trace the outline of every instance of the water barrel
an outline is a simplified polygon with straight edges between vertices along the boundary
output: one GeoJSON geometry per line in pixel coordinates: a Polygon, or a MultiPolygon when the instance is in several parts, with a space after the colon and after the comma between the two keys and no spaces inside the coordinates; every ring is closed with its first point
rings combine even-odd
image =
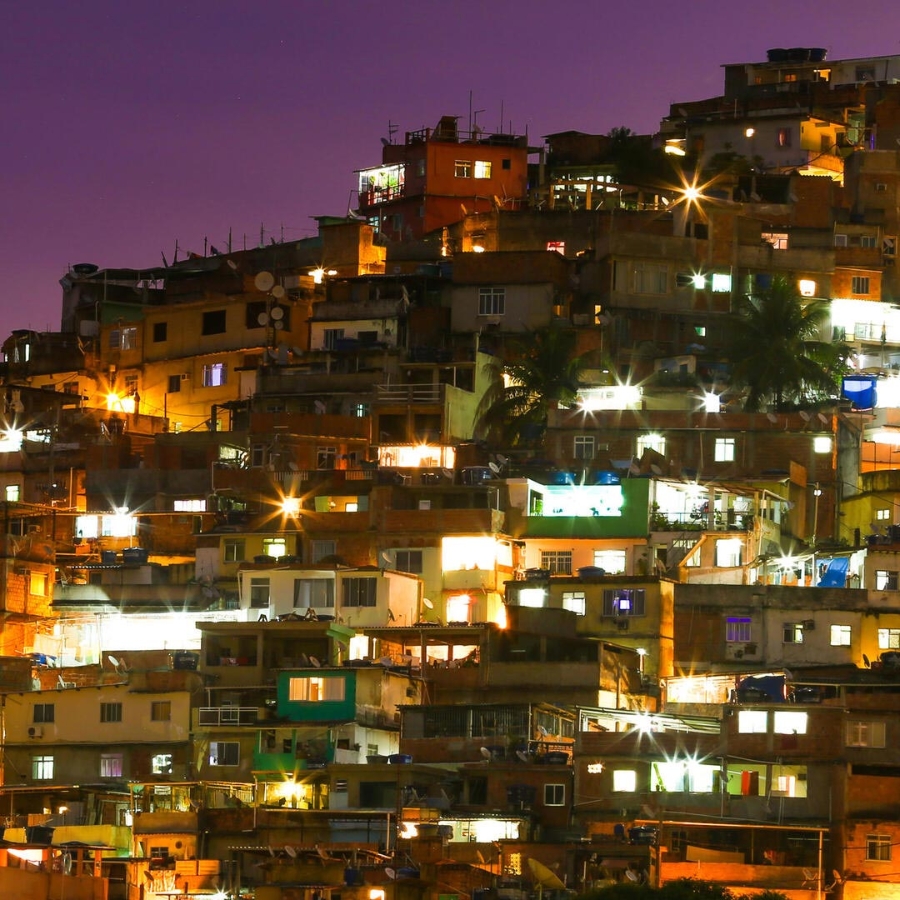
{"type": "Polygon", "coordinates": [[[784,62],[787,58],[787,50],[783,48],[775,48],[767,51],[767,58],[769,62],[784,62]]]}

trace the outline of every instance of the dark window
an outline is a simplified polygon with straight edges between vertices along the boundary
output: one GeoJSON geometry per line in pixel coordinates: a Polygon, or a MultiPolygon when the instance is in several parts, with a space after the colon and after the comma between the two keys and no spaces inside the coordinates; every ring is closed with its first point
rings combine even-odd
{"type": "Polygon", "coordinates": [[[153,324],[152,337],[153,342],[163,342],[167,340],[167,322],[156,322],[153,324]]]}
{"type": "Polygon", "coordinates": [[[220,334],[226,332],[226,309],[204,312],[202,318],[202,335],[207,335],[220,334]]]}
{"type": "Polygon", "coordinates": [[[38,723],[53,723],[55,720],[55,705],[52,703],[36,703],[33,709],[33,722],[38,723]]]}
{"type": "Polygon", "coordinates": [[[265,577],[251,578],[250,589],[250,608],[265,608],[269,606],[270,589],[269,578],[265,577]]]}
{"type": "Polygon", "coordinates": [[[511,170],[511,158],[503,158],[501,162],[501,168],[504,170],[511,170]]]}
{"type": "Polygon", "coordinates": [[[398,571],[406,572],[414,574],[422,574],[423,570],[423,556],[421,550],[397,550],[395,566],[398,571]]]}
{"type": "Polygon", "coordinates": [[[334,604],[334,581],[329,578],[307,578],[294,580],[294,608],[332,608],[334,604]]]}
{"type": "Polygon", "coordinates": [[[168,376],[168,384],[167,393],[175,393],[180,392],[182,379],[180,374],[176,374],[168,376]]]}
{"type": "Polygon", "coordinates": [[[376,607],[376,578],[346,578],[343,582],[343,607],[376,607]]]}
{"type": "Polygon", "coordinates": [[[118,722],[122,722],[122,704],[119,702],[103,702],[100,706],[100,721],[104,723],[118,722]]]}

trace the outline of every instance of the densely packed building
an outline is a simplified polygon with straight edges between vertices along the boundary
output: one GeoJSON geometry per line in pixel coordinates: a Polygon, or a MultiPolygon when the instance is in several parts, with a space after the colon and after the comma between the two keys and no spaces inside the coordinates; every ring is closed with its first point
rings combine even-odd
{"type": "Polygon", "coordinates": [[[899,833],[896,694],[900,681],[900,512],[896,240],[900,231],[899,56],[831,62],[816,48],[769,51],[765,62],[726,66],[723,96],[674,104],[656,137],[555,133],[535,148],[521,135],[462,130],[454,117],[383,143],[381,163],[359,168],[358,207],[346,218],[320,218],[316,238],[181,260],[148,271],[77,264],[65,273],[59,332],[14,331],[3,344],[2,537],[3,804],[8,811],[0,881],[7,895],[45,896],[62,877],[67,896],[149,897],[227,892],[270,900],[463,896],[583,890],[628,880],[661,884],[688,874],[742,890],[774,888],[795,897],[889,898],[897,888],[891,861],[899,833]],[[750,409],[726,349],[739,298],[766,291],[777,279],[826,311],[817,338],[848,348],[843,390],[815,402],[750,409]],[[496,424],[506,368],[539,345],[585,361],[572,396],[547,404],[545,419],[496,424]],[[708,184],[691,178],[714,160],[718,169],[708,184]]]}

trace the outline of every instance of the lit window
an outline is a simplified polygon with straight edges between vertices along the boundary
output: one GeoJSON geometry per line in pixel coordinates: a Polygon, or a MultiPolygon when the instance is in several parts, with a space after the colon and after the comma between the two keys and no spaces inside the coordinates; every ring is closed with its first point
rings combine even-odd
{"type": "Polygon", "coordinates": [[[875,570],[875,586],[876,590],[898,590],[898,572],[894,570],[875,570]]]}
{"type": "Polygon", "coordinates": [[[492,163],[489,161],[476,160],[474,164],[474,177],[477,179],[487,179],[491,178],[492,168],[492,163]]]}
{"type": "Polygon", "coordinates": [[[565,805],[565,784],[544,784],[544,806],[561,806],[565,805]]]}
{"type": "Polygon", "coordinates": [[[870,292],[870,280],[868,276],[853,276],[851,280],[851,293],[859,295],[868,295],[870,292]]]}
{"type": "Polygon", "coordinates": [[[505,288],[501,287],[481,287],[479,290],[479,300],[478,315],[483,316],[501,316],[505,314],[505,288]]]}
{"type": "Polygon", "coordinates": [[[517,595],[518,605],[522,607],[537,608],[544,608],[546,605],[546,591],[542,588],[523,588],[518,591],[517,595]]]}
{"type": "Polygon", "coordinates": [[[741,539],[737,538],[729,538],[717,540],[715,550],[715,565],[718,567],[736,567],[741,565],[743,546],[741,539]]]}
{"type": "Polygon", "coordinates": [[[618,769],[613,771],[613,779],[612,792],[636,792],[637,775],[635,770],[626,770],[618,769]]]}
{"type": "Polygon", "coordinates": [[[8,502],[16,502],[20,500],[20,485],[7,485],[5,488],[5,500],[8,502]]]}
{"type": "Polygon", "coordinates": [[[458,178],[468,178],[472,176],[472,162],[467,160],[456,160],[454,167],[454,175],[458,178]]]}
{"type": "Polygon", "coordinates": [[[803,625],[800,623],[785,623],[783,626],[783,643],[799,644],[803,644],[803,625]]]}
{"type": "Polygon", "coordinates": [[[210,743],[209,764],[212,766],[235,766],[239,765],[240,759],[240,743],[235,741],[214,742],[210,743]]]}
{"type": "Polygon", "coordinates": [[[726,642],[733,643],[745,643],[751,641],[751,634],[752,620],[748,617],[728,617],[726,620],[726,642]]]}
{"type": "Polygon", "coordinates": [[[890,861],[892,852],[892,837],[888,834],[866,834],[866,861],[890,861]]]}
{"type": "Polygon", "coordinates": [[[286,555],[287,551],[285,538],[266,538],[262,540],[263,554],[276,559],[286,555]]]}
{"type": "Polygon", "coordinates": [[[593,459],[595,451],[595,438],[591,435],[576,435],[573,440],[573,455],[575,459],[593,459]]]}
{"type": "Polygon", "coordinates": [[[735,458],[735,438],[715,438],[714,458],[716,462],[732,462],[735,458]]]}
{"type": "Polygon", "coordinates": [[[774,713],[773,724],[773,733],[780,734],[806,734],[807,728],[808,714],[805,712],[797,712],[791,711],[777,710],[774,713]]]}
{"type": "Polygon", "coordinates": [[[100,757],[100,777],[105,778],[118,778],[122,777],[123,771],[123,755],[120,753],[102,753],[100,757]]]}
{"type": "Polygon", "coordinates": [[[877,633],[878,639],[878,645],[879,649],[900,649],[900,629],[886,628],[879,628],[877,633]]]}
{"type": "Polygon", "coordinates": [[[593,565],[597,568],[603,569],[606,574],[621,574],[625,572],[626,560],[626,552],[623,550],[595,550],[593,554],[593,565]]]}
{"type": "Polygon", "coordinates": [[[173,512],[206,512],[206,499],[194,499],[192,500],[173,500],[173,512]]]}
{"type": "Polygon", "coordinates": [[[345,690],[346,680],[342,677],[300,676],[302,677],[291,677],[289,681],[289,700],[293,702],[308,702],[341,701],[345,700],[345,690]]]}
{"type": "Polygon", "coordinates": [[[830,642],[831,646],[851,646],[851,625],[832,625],[830,629],[830,642]]]}
{"type": "Polygon", "coordinates": [[[640,458],[646,450],[653,450],[661,455],[665,455],[666,449],[666,439],[662,435],[651,433],[652,434],[638,435],[636,446],[637,451],[636,455],[640,458]]]}
{"type": "Polygon", "coordinates": [[[800,295],[804,297],[814,297],[816,292],[817,286],[815,281],[807,279],[800,279],[798,286],[800,295]]]}
{"type": "Polygon", "coordinates": [[[573,592],[563,592],[562,597],[562,608],[575,613],[580,616],[584,616],[586,612],[586,600],[584,591],[577,591],[573,592]]]}
{"type": "Polygon", "coordinates": [[[726,293],[731,291],[731,275],[727,273],[713,273],[711,283],[711,288],[713,292],[726,293]]]}
{"type": "Polygon", "coordinates": [[[135,349],[137,341],[137,329],[134,327],[124,327],[111,330],[109,334],[109,341],[110,349],[117,350],[135,349]]]}
{"type": "Polygon", "coordinates": [[[889,521],[891,517],[890,509],[886,508],[881,508],[876,510],[876,520],[883,521],[889,521]]]}
{"type": "Polygon", "coordinates": [[[832,448],[832,438],[829,436],[816,436],[813,441],[813,449],[816,454],[827,454],[831,452],[832,448]]]}
{"type": "Polygon", "coordinates": [[[41,572],[37,572],[31,571],[29,579],[29,592],[34,596],[48,596],[49,581],[47,573],[41,572]]]}
{"type": "Polygon", "coordinates": [[[151,721],[171,721],[171,701],[153,701],[151,704],[151,721]]]}
{"type": "Polygon", "coordinates": [[[36,780],[51,780],[54,776],[54,758],[51,754],[32,757],[32,778],[36,780]]]}
{"type": "Polygon", "coordinates": [[[765,710],[754,710],[742,709],[738,711],[738,732],[743,734],[756,733],[767,733],[768,727],[768,712],[765,710]]]}
{"type": "Polygon", "coordinates": [[[551,575],[572,575],[572,550],[561,551],[541,551],[541,568],[549,570],[551,575]]]}
{"type": "Polygon", "coordinates": [[[152,774],[171,774],[172,770],[173,760],[172,754],[158,754],[151,757],[151,770],[152,774]]]}
{"type": "Polygon", "coordinates": [[[202,370],[202,385],[205,387],[215,387],[224,385],[226,382],[227,369],[224,363],[212,363],[203,365],[202,370]]]}
{"type": "Polygon", "coordinates": [[[787,233],[773,232],[764,232],[760,235],[763,241],[770,244],[774,249],[781,250],[787,250],[789,245],[789,236],[787,233]]]}
{"type": "Polygon", "coordinates": [[[787,127],[778,128],[776,134],[776,145],[779,147],[786,148],[791,146],[792,142],[792,133],[791,129],[787,127]]]}
{"type": "Polygon", "coordinates": [[[101,723],[116,723],[122,721],[122,702],[101,702],[100,707],[100,719],[101,723]]]}
{"type": "Polygon", "coordinates": [[[853,747],[882,748],[886,747],[886,730],[884,721],[851,720],[846,723],[846,735],[845,740],[846,746],[853,747]]]}

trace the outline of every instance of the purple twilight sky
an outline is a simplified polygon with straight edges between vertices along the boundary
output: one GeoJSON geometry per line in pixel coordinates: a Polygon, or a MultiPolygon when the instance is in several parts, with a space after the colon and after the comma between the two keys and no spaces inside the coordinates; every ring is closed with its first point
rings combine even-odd
{"type": "Polygon", "coordinates": [[[202,254],[205,240],[223,250],[231,228],[234,248],[258,243],[259,236],[295,239],[315,233],[311,215],[346,214],[357,168],[376,164],[391,122],[402,140],[404,132],[436,124],[441,115],[457,115],[467,124],[471,102],[479,125],[489,130],[509,127],[539,143],[540,135],[570,129],[602,134],[621,124],[643,133],[655,131],[671,103],[720,95],[723,63],[761,61],[771,47],[826,47],[831,59],[900,53],[900,4],[895,0],[869,0],[864,4],[822,0],[813,7],[797,2],[706,0],[615,2],[608,0],[417,0],[180,0],[40,0],[6,4],[0,58],[2,133],[0,140],[0,201],[2,208],[0,331],[59,328],[60,277],[73,262],[141,268],[172,260],[175,246],[202,254]]]}

